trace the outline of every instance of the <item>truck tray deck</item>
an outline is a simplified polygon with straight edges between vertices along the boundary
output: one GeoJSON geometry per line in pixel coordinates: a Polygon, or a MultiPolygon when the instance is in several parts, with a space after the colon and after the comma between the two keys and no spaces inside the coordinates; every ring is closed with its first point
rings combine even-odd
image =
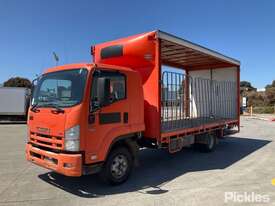
{"type": "Polygon", "coordinates": [[[214,117],[216,118],[204,117],[198,117],[200,118],[189,119],[175,120],[162,122],[161,132],[168,132],[180,130],[190,128],[195,128],[200,126],[205,125],[212,123],[219,123],[223,122],[225,124],[228,122],[232,121],[235,119],[226,118],[214,117]]]}

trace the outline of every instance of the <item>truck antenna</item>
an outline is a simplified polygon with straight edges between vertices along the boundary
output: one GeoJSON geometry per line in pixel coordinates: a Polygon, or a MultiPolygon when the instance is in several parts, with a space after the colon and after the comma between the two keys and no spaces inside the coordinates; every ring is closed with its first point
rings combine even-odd
{"type": "Polygon", "coordinates": [[[53,55],[56,62],[56,67],[58,64],[59,58],[57,54],[54,52],[53,51],[53,55]]]}

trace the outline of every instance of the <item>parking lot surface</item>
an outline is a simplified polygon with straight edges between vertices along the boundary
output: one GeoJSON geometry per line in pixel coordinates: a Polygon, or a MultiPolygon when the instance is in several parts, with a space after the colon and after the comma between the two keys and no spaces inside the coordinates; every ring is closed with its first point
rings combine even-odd
{"type": "Polygon", "coordinates": [[[60,206],[79,205],[107,206],[130,205],[155,206],[170,205],[174,206],[187,205],[221,205],[225,203],[229,205],[275,205],[275,186],[270,183],[275,176],[275,122],[265,121],[243,117],[241,123],[241,133],[222,139],[214,152],[210,153],[201,153],[191,148],[185,149],[178,153],[171,155],[165,151],[148,149],[140,151],[140,166],[136,168],[128,182],[120,186],[112,187],[103,184],[96,175],[77,178],[64,177],[25,161],[24,148],[26,141],[26,125],[0,125],[0,205],[41,205],[56,205],[60,206]],[[256,196],[260,198],[260,203],[255,200],[256,196]]]}

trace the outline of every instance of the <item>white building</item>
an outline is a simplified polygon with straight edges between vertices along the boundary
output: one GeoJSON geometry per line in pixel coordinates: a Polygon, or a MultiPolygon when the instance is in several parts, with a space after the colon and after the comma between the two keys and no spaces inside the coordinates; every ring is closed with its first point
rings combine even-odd
{"type": "Polygon", "coordinates": [[[257,92],[265,92],[266,89],[264,88],[257,88],[257,92]]]}

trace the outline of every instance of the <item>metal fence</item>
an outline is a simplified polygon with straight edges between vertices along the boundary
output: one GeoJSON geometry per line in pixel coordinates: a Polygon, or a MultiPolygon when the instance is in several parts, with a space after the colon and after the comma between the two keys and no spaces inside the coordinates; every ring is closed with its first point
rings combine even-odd
{"type": "Polygon", "coordinates": [[[236,82],[230,81],[218,81],[207,79],[193,78],[184,74],[168,71],[164,71],[162,74],[161,106],[162,131],[169,131],[181,128],[190,128],[221,120],[237,119],[237,87],[236,82]]]}

